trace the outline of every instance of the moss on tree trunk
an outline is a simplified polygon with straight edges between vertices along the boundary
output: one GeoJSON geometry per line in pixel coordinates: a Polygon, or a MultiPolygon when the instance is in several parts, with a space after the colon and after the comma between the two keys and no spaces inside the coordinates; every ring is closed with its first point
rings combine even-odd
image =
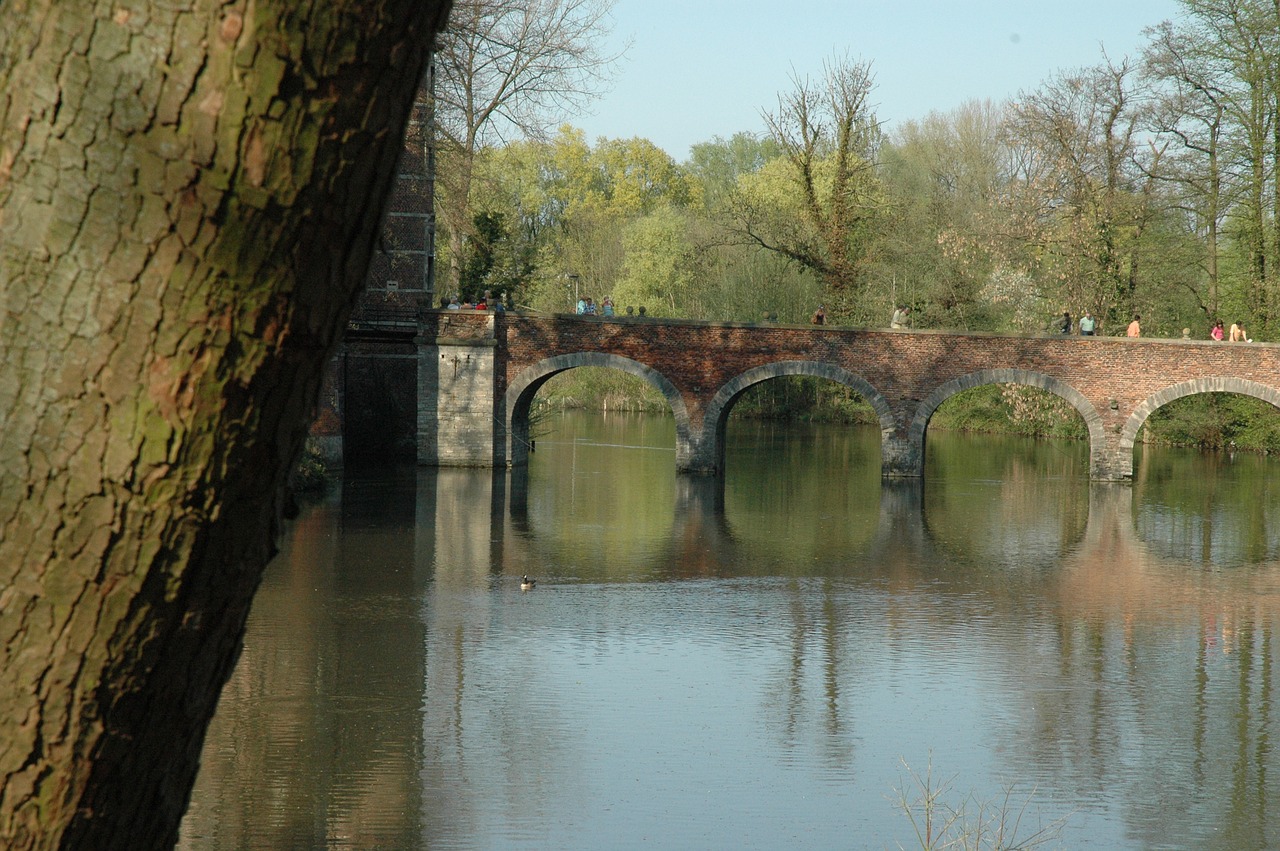
{"type": "Polygon", "coordinates": [[[301,444],[324,366],[362,279],[431,37],[442,23],[448,0],[331,0],[322,4],[15,1],[7,4],[0,42],[0,332],[0,738],[0,848],[156,848],[172,846],[193,782],[204,732],[239,650],[245,616],[272,546],[281,488],[301,444]]]}

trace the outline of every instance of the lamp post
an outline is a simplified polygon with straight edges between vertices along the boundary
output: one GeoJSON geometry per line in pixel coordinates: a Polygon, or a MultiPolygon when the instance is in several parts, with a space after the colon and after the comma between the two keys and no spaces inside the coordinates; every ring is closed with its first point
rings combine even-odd
{"type": "Polygon", "coordinates": [[[579,275],[575,273],[568,273],[567,276],[570,282],[572,289],[571,301],[570,306],[571,310],[576,310],[577,302],[579,298],[579,275]]]}

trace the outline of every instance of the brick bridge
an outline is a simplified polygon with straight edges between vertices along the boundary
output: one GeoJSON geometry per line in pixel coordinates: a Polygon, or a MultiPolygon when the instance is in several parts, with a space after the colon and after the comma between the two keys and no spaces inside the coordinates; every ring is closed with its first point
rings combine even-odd
{"type": "Polygon", "coordinates": [[[709,473],[723,470],[725,424],[734,403],[746,389],[762,381],[788,375],[817,376],[849,386],[876,410],[882,433],[882,474],[887,477],[921,477],[928,422],[940,404],[955,393],[986,384],[1009,383],[1038,387],[1064,399],[1083,417],[1090,439],[1090,475],[1096,481],[1127,481],[1132,477],[1134,441],[1147,416],[1164,404],[1186,395],[1226,391],[1256,397],[1280,408],[1280,345],[1066,336],[1036,337],[674,320],[429,310],[403,316],[402,321],[355,322],[334,368],[331,387],[313,433],[332,457],[355,452],[357,441],[400,442],[425,466],[519,466],[528,460],[530,406],[538,389],[552,376],[580,366],[611,367],[640,377],[661,391],[671,406],[677,433],[676,464],[680,472],[709,473]]]}

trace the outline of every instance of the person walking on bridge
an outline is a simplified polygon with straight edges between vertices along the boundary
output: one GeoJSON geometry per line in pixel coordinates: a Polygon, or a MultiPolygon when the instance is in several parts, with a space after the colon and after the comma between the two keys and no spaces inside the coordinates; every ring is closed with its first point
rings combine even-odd
{"type": "Polygon", "coordinates": [[[1078,323],[1079,334],[1083,336],[1095,336],[1096,322],[1089,311],[1085,309],[1078,323]]]}
{"type": "Polygon", "coordinates": [[[1129,338],[1137,338],[1141,336],[1140,319],[1140,315],[1135,314],[1132,321],[1129,323],[1126,334],[1129,338]]]}
{"type": "Polygon", "coordinates": [[[908,328],[910,321],[910,307],[903,305],[896,307],[891,320],[891,329],[898,330],[908,328]]]}

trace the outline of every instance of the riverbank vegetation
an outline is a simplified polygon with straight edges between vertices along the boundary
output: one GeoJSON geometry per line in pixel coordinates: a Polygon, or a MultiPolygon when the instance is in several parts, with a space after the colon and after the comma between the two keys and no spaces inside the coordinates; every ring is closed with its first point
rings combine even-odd
{"type": "MultiPolygon", "coordinates": [[[[454,115],[447,96],[439,103],[441,127],[468,129],[439,139],[440,293],[473,296],[490,289],[520,309],[565,313],[585,296],[657,317],[802,323],[823,303],[829,323],[883,328],[896,305],[909,305],[916,327],[1034,334],[1055,332],[1063,312],[1095,316],[1100,334],[1121,334],[1133,315],[1141,315],[1144,335],[1206,339],[1215,320],[1242,325],[1254,340],[1280,340],[1280,135],[1273,132],[1280,115],[1280,55],[1276,7],[1261,0],[1184,2],[1177,22],[1153,22],[1141,53],[1059,72],[1006,102],[979,101],[891,125],[877,117],[873,62],[834,55],[817,78],[796,78],[789,90],[761,97],[765,131],[708,139],[679,161],[644,138],[590,140],[572,125],[529,124],[504,133],[483,133],[483,117],[454,115]]],[[[1207,446],[1276,448],[1270,407],[1198,396],[1157,413],[1147,425],[1147,439],[1207,446]]],[[[1080,437],[1084,428],[1071,408],[1020,389],[994,388],[953,399],[938,412],[932,426],[1080,437]]],[[[739,402],[738,415],[858,421],[867,415],[839,388],[800,380],[764,385],[739,402]]],[[[661,397],[595,371],[543,392],[545,405],[663,410],[661,397]]],[[[445,50],[442,77],[456,87],[498,82],[480,78],[484,62],[465,63],[445,50]]],[[[607,73],[609,59],[586,52],[569,64],[588,77],[607,73]]],[[[570,32],[542,49],[560,49],[577,39],[570,32]]]]}

